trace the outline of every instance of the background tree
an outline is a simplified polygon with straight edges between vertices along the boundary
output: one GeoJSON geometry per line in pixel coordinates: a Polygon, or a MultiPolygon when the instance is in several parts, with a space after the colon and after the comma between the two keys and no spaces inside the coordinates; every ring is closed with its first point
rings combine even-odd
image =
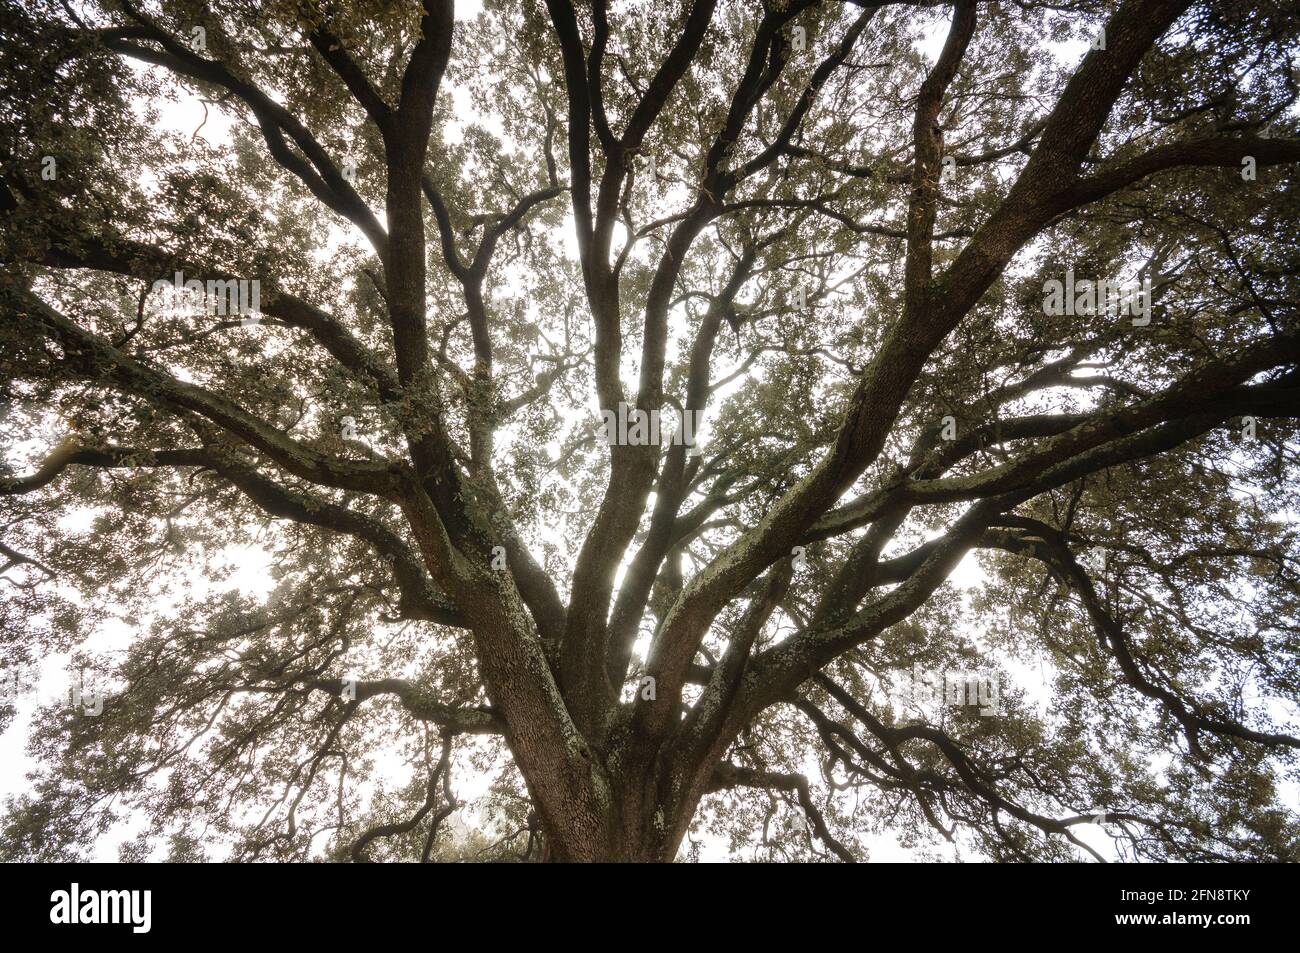
{"type": "Polygon", "coordinates": [[[124,857],[662,859],[693,855],[710,831],[746,857],[855,859],[882,831],[923,852],[949,841],[973,856],[1037,861],[1090,855],[1078,828],[1099,823],[1120,856],[1154,859],[1297,859],[1295,700],[1300,681],[1295,419],[1300,413],[1296,56],[1300,21],[1280,3],[1173,0],[932,2],[492,0],[458,20],[450,2],[5,2],[0,17],[0,209],[4,222],[0,348],[7,448],[1,473],[3,660],[8,668],[60,653],[111,686],[99,717],[44,705],[29,736],[38,771],[8,807],[1,841],[8,857],[77,857],[123,817],[144,821],[124,857]],[[1112,313],[1046,314],[1043,289],[1070,269],[1078,279],[1152,280],[1150,324],[1112,313]],[[920,709],[888,693],[892,679],[918,671],[993,671],[1004,688],[995,717],[972,705],[920,709]],[[605,444],[596,412],[699,412],[699,453],[681,444],[605,444]],[[188,281],[258,280],[260,319],[207,313],[154,290],[179,272],[188,281]],[[248,546],[268,551],[273,589],[265,600],[228,584],[248,546]],[[170,119],[197,96],[204,119],[182,133],[170,119]],[[89,639],[115,618],[130,626],[124,645],[89,639]],[[949,578],[971,552],[982,570],[965,588],[949,578]],[[1046,705],[1023,686],[1041,669],[1046,705]],[[479,778],[475,815],[459,788],[479,778]]]}

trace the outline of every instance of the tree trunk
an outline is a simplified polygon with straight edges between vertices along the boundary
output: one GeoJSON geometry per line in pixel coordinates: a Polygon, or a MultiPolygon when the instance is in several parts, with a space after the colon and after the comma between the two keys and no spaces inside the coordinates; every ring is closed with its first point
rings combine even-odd
{"type": "Polygon", "coordinates": [[[556,829],[543,822],[545,838],[544,861],[565,862],[577,861],[651,863],[670,863],[674,861],[703,794],[712,768],[688,771],[679,763],[664,764],[661,759],[620,750],[609,761],[620,765],[620,771],[609,779],[609,804],[599,822],[588,827],[556,829]]]}

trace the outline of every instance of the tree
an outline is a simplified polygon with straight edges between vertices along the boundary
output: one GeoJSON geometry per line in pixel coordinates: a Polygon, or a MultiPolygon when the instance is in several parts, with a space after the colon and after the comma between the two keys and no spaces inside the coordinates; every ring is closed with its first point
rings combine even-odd
{"type": "Polygon", "coordinates": [[[693,1],[674,4],[490,0],[458,21],[451,1],[327,3],[4,3],[0,213],[5,221],[1,350],[9,448],[1,474],[5,665],[62,654],[109,686],[99,716],[46,704],[31,731],[32,786],[8,804],[2,842],[8,857],[76,857],[126,815],[147,820],[129,855],[363,859],[453,857],[673,861],[709,831],[748,857],[856,859],[881,832],[924,851],[943,843],[1000,861],[1104,856],[1079,830],[1097,824],[1120,856],[1145,859],[1297,859],[1300,827],[1282,786],[1294,782],[1300,651],[1295,419],[1300,415],[1300,274],[1296,46],[1300,23],[1279,4],[1217,0],[693,1]],[[451,844],[443,822],[459,808],[453,764],[491,780],[468,840],[451,844]],[[225,584],[254,547],[269,553],[269,596],[225,584]],[[128,638],[113,652],[89,636],[125,619],[128,638]]]}

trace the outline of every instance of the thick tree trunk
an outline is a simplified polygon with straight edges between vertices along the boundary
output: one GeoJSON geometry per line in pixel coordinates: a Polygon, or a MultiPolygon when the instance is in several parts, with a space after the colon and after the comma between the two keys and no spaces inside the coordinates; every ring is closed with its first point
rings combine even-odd
{"type": "Polygon", "coordinates": [[[551,830],[543,820],[545,843],[544,860],[557,862],[586,861],[614,863],[670,863],[674,861],[703,794],[711,767],[688,772],[682,764],[667,764],[621,751],[610,760],[620,765],[621,771],[610,778],[610,800],[607,812],[598,825],[585,829],[551,830]]]}

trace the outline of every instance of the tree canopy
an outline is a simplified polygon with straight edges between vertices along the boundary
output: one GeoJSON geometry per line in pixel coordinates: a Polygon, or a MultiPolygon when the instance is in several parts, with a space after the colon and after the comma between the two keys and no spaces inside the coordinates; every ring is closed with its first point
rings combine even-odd
{"type": "MultiPolygon", "coordinates": [[[[864,859],[889,839],[925,858],[1300,860],[1296,791],[1300,684],[1300,240],[1300,18],[1280,0],[597,0],[301,2],[228,0],[0,0],[0,524],[0,663],[9,671],[57,658],[104,689],[101,709],[41,703],[27,729],[33,773],[0,817],[0,855],[23,860],[85,857],[128,824],[121,857],[377,860],[673,860],[724,847],[739,859],[864,859]],[[236,584],[254,559],[266,566],[264,592],[236,584]]],[[[0,700],[0,728],[20,710],[14,693],[0,700]]]]}

